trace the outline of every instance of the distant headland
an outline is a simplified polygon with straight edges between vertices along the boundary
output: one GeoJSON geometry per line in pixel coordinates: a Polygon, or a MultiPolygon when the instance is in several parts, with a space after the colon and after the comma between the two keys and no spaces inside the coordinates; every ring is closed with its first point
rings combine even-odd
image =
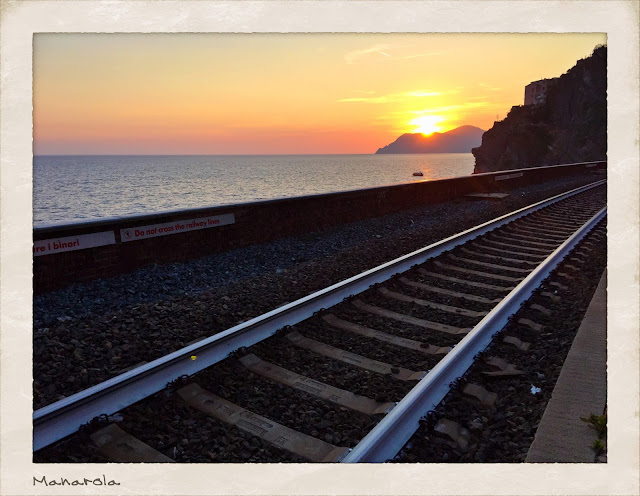
{"type": "Polygon", "coordinates": [[[474,126],[467,125],[442,133],[435,132],[429,135],[425,135],[421,133],[406,133],[397,138],[394,142],[377,150],[375,154],[405,154],[428,153],[471,153],[472,148],[480,146],[484,130],[474,126]]]}

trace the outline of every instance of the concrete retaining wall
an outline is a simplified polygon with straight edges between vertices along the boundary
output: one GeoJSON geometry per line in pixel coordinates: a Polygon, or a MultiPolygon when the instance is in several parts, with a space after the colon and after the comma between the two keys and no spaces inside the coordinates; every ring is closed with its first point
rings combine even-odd
{"type": "Polygon", "coordinates": [[[238,204],[123,217],[34,228],[34,293],[40,293],[60,288],[74,282],[118,275],[149,264],[181,261],[305,232],[310,232],[340,224],[376,217],[426,204],[447,201],[472,192],[502,191],[563,176],[579,174],[606,168],[606,162],[593,162],[486,173],[449,179],[432,180],[343,192],[238,204]]]}

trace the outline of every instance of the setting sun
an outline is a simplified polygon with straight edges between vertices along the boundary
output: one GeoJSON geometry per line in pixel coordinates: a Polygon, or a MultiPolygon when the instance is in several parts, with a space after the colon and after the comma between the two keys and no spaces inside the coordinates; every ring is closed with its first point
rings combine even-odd
{"type": "Polygon", "coordinates": [[[416,126],[413,132],[420,133],[425,135],[429,135],[435,132],[438,132],[442,129],[437,124],[441,122],[445,119],[440,116],[435,116],[430,115],[419,117],[411,121],[410,124],[416,126]]]}
{"type": "Polygon", "coordinates": [[[467,125],[488,129],[514,105],[522,105],[524,88],[529,82],[562,74],[580,58],[589,55],[596,44],[607,40],[602,34],[471,34],[229,33],[38,33],[34,38],[34,150],[36,154],[277,154],[372,153],[406,133],[421,133],[426,136],[467,125]],[[491,64],[479,63],[478,54],[491,54],[491,64]]]}

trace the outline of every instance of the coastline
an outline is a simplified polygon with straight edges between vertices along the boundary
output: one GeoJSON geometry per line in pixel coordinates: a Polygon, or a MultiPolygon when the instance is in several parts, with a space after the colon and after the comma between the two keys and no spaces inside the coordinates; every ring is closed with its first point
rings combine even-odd
{"type": "Polygon", "coordinates": [[[160,211],[197,208],[356,190],[413,182],[423,179],[439,179],[470,175],[474,167],[472,154],[450,154],[380,155],[281,155],[151,156],[40,156],[34,158],[33,222],[35,226],[93,220],[128,215],[152,214],[160,211]],[[424,177],[416,179],[411,175],[417,170],[423,170],[424,177]]]}

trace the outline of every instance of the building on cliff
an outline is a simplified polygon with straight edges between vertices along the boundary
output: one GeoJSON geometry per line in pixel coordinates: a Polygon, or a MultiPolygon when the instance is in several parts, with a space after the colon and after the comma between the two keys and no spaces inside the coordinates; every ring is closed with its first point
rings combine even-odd
{"type": "Polygon", "coordinates": [[[550,79],[544,79],[533,82],[526,86],[525,89],[524,105],[542,104],[546,102],[547,93],[549,86],[559,78],[552,78],[550,79]]]}
{"type": "Polygon", "coordinates": [[[512,107],[507,116],[482,135],[482,145],[472,149],[475,160],[474,172],[479,173],[548,165],[607,160],[607,47],[603,45],[595,48],[591,56],[580,60],[564,74],[552,80],[547,80],[545,96],[540,98],[540,103],[530,105],[525,95],[525,105],[512,107]]]}

